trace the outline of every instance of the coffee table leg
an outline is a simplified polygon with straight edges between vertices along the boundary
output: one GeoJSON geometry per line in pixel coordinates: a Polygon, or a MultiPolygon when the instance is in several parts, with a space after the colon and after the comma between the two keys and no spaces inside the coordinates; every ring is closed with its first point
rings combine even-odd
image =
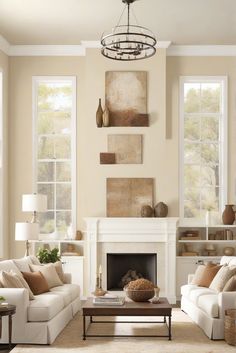
{"type": "Polygon", "coordinates": [[[164,323],[166,323],[166,316],[164,316],[164,323]]]}
{"type": "Polygon", "coordinates": [[[168,327],[169,331],[169,340],[171,340],[171,316],[169,316],[169,323],[168,327]]]}
{"type": "Polygon", "coordinates": [[[86,318],[84,314],[83,317],[83,340],[86,340],[86,318]]]}
{"type": "Polygon", "coordinates": [[[9,315],[9,350],[11,350],[12,338],[12,315],[9,315]]]}
{"type": "Polygon", "coordinates": [[[93,319],[91,315],[90,318],[90,323],[93,323],[93,319]]]}

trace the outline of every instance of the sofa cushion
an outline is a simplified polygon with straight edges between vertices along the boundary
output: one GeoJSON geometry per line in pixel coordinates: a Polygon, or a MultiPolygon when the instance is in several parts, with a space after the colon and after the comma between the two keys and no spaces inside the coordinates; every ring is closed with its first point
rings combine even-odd
{"type": "Polygon", "coordinates": [[[213,280],[209,287],[209,288],[214,290],[218,292],[221,292],[228,281],[232,276],[236,274],[236,266],[231,266],[223,265],[216,275],[213,280]]]}
{"type": "Polygon", "coordinates": [[[31,262],[30,257],[28,256],[23,258],[17,259],[13,259],[13,261],[14,263],[21,272],[30,272],[30,269],[29,265],[31,262]]]}
{"type": "Polygon", "coordinates": [[[10,272],[12,270],[18,275],[22,276],[21,272],[20,271],[16,265],[14,264],[13,260],[7,260],[3,261],[0,261],[0,271],[10,272]]]}
{"type": "Polygon", "coordinates": [[[59,294],[59,292],[66,293],[68,293],[70,296],[71,302],[73,301],[80,296],[80,289],[78,285],[74,284],[64,284],[63,286],[55,287],[49,290],[51,291],[51,292],[59,294]]]}
{"type": "Polygon", "coordinates": [[[181,295],[186,296],[184,297],[189,297],[190,292],[195,289],[200,288],[196,285],[190,284],[185,285],[181,286],[181,295]]]}
{"type": "Polygon", "coordinates": [[[205,296],[204,297],[211,294],[216,294],[216,292],[215,291],[208,288],[202,287],[198,287],[198,288],[191,291],[188,298],[195,304],[198,305],[198,301],[201,296],[205,296]]]}
{"type": "Polygon", "coordinates": [[[28,284],[34,295],[38,295],[49,291],[49,288],[46,280],[44,277],[41,272],[22,272],[24,278],[28,284]]]}
{"type": "Polygon", "coordinates": [[[41,265],[32,265],[34,264],[30,265],[30,269],[34,272],[36,271],[40,271],[42,273],[46,280],[48,284],[49,288],[57,287],[58,286],[63,285],[62,281],[61,281],[53,264],[41,265]]]}
{"type": "Polygon", "coordinates": [[[28,256],[31,262],[29,263],[36,265],[40,265],[41,264],[37,257],[33,255],[30,255],[28,256]]]}
{"type": "Polygon", "coordinates": [[[219,315],[218,294],[211,294],[207,295],[203,295],[198,298],[198,307],[204,311],[207,315],[213,318],[218,318],[219,316],[219,315]]]}
{"type": "Polygon", "coordinates": [[[31,301],[28,308],[28,321],[35,322],[44,321],[48,321],[50,320],[54,317],[64,308],[64,304],[63,299],[61,296],[55,294],[49,293],[47,293],[35,296],[35,300],[31,301]]]}
{"type": "Polygon", "coordinates": [[[61,297],[62,297],[64,303],[64,307],[65,307],[70,304],[73,300],[72,299],[71,293],[69,291],[65,291],[55,290],[55,288],[62,288],[60,287],[55,287],[49,291],[51,292],[49,293],[55,294],[61,297]]]}

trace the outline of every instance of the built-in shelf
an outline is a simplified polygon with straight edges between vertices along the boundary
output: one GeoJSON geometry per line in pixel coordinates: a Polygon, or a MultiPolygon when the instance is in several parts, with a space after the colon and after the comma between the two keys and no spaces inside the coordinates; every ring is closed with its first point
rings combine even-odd
{"type": "Polygon", "coordinates": [[[221,259],[222,256],[177,256],[178,259],[192,259],[199,260],[204,259],[202,260],[211,259],[221,259]]]}
{"type": "Polygon", "coordinates": [[[39,239],[41,240],[30,240],[31,243],[82,243],[83,245],[84,241],[85,240],[74,240],[66,239],[62,240],[54,239],[55,240],[51,239],[46,239],[48,240],[44,239],[45,240],[39,239]]]}
{"type": "Polygon", "coordinates": [[[201,239],[203,240],[179,240],[179,243],[232,243],[232,242],[236,244],[236,240],[207,240],[201,239]]]}

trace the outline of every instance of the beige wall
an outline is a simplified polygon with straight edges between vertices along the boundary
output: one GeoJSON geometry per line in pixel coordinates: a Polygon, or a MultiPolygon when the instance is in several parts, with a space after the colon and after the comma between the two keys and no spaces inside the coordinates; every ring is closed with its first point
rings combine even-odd
{"type": "Polygon", "coordinates": [[[29,219],[30,215],[26,215],[21,212],[21,194],[33,191],[32,190],[32,75],[73,75],[77,76],[77,179],[77,227],[84,230],[83,216],[106,216],[106,177],[155,177],[155,202],[162,200],[169,204],[169,216],[177,216],[177,208],[178,170],[176,145],[177,141],[177,133],[169,140],[165,139],[166,127],[165,120],[166,110],[166,54],[164,49],[159,51],[158,55],[150,59],[133,63],[121,63],[103,58],[97,49],[89,49],[85,57],[10,57],[10,92],[11,96],[10,115],[10,218],[11,250],[11,256],[19,256],[24,254],[24,245],[14,241],[14,225],[16,221],[29,219]],[[150,128],[109,128],[97,129],[95,121],[95,114],[100,96],[104,103],[105,87],[105,74],[106,70],[144,70],[148,72],[148,110],[150,114],[150,128]],[[99,164],[99,153],[107,150],[107,133],[140,133],[144,135],[143,152],[143,165],[118,165],[108,166],[99,164]]]}
{"type": "Polygon", "coordinates": [[[180,75],[228,75],[229,81],[229,202],[234,201],[235,167],[234,149],[236,129],[235,122],[236,58],[178,57],[166,57],[165,49],[159,50],[156,56],[148,60],[126,63],[117,62],[103,58],[97,49],[88,49],[86,57],[13,57],[9,58],[10,87],[9,124],[10,180],[9,188],[10,200],[10,241],[11,256],[21,256],[24,252],[24,245],[14,241],[14,225],[16,221],[28,220],[30,216],[21,212],[21,195],[28,192],[32,192],[32,76],[39,75],[75,75],[77,79],[77,225],[79,229],[84,229],[83,217],[92,216],[106,216],[106,177],[155,177],[155,202],[162,200],[169,205],[169,216],[178,216],[178,81],[180,75]],[[97,129],[95,121],[95,114],[100,96],[104,103],[105,87],[105,73],[109,70],[144,70],[148,72],[148,110],[150,114],[150,127],[146,128],[109,128],[97,129]],[[107,136],[111,133],[143,133],[143,165],[99,165],[99,153],[107,150],[107,136]]]}
{"type": "MultiPolygon", "coordinates": [[[[235,156],[236,140],[236,62],[236,57],[167,57],[167,124],[169,132],[174,132],[176,126],[178,126],[178,120],[179,110],[178,101],[179,97],[178,94],[179,77],[182,76],[200,75],[217,76],[228,76],[228,203],[236,204],[236,198],[235,191],[236,185],[236,160],[235,156]]],[[[177,144],[175,148],[179,148],[177,144]]]]}
{"type": "Polygon", "coordinates": [[[7,258],[8,256],[8,250],[9,245],[8,236],[9,235],[8,228],[8,60],[8,56],[1,51],[0,52],[0,71],[3,75],[3,164],[4,168],[3,175],[3,202],[4,206],[3,211],[3,222],[2,226],[3,232],[3,244],[0,243],[1,248],[0,251],[0,257],[7,258]]]}

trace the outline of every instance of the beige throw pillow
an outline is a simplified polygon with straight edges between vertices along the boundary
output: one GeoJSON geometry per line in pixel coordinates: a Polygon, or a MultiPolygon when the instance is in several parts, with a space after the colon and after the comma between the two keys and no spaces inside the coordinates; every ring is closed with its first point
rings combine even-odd
{"type": "Polygon", "coordinates": [[[36,272],[40,271],[42,273],[48,284],[48,287],[51,288],[63,285],[63,282],[61,281],[53,264],[49,264],[45,265],[30,265],[30,268],[32,272],[36,272]]]}
{"type": "Polygon", "coordinates": [[[25,288],[28,290],[29,294],[29,299],[32,300],[34,299],[34,296],[30,288],[27,283],[22,276],[20,276],[12,271],[12,270],[9,272],[2,271],[0,274],[0,280],[4,288],[25,288]]]}
{"type": "Polygon", "coordinates": [[[204,276],[204,272],[206,268],[206,267],[210,267],[214,266],[214,265],[210,263],[206,265],[199,265],[196,270],[193,278],[191,284],[197,285],[199,286],[201,284],[203,276],[204,276]]]}
{"type": "Polygon", "coordinates": [[[58,262],[53,263],[53,267],[54,266],[59,277],[62,282],[65,283],[65,279],[64,272],[63,270],[61,261],[56,261],[58,262]]]}
{"type": "Polygon", "coordinates": [[[202,287],[209,287],[213,279],[219,270],[220,270],[221,266],[216,265],[212,264],[207,264],[202,274],[201,278],[199,278],[198,285],[202,287]]]}
{"type": "Polygon", "coordinates": [[[223,290],[223,292],[236,291],[236,275],[233,275],[227,282],[224,287],[223,290]]]}
{"type": "Polygon", "coordinates": [[[226,284],[231,277],[236,274],[236,266],[222,266],[218,273],[216,275],[209,287],[209,288],[214,290],[218,292],[222,292],[226,284]]]}

